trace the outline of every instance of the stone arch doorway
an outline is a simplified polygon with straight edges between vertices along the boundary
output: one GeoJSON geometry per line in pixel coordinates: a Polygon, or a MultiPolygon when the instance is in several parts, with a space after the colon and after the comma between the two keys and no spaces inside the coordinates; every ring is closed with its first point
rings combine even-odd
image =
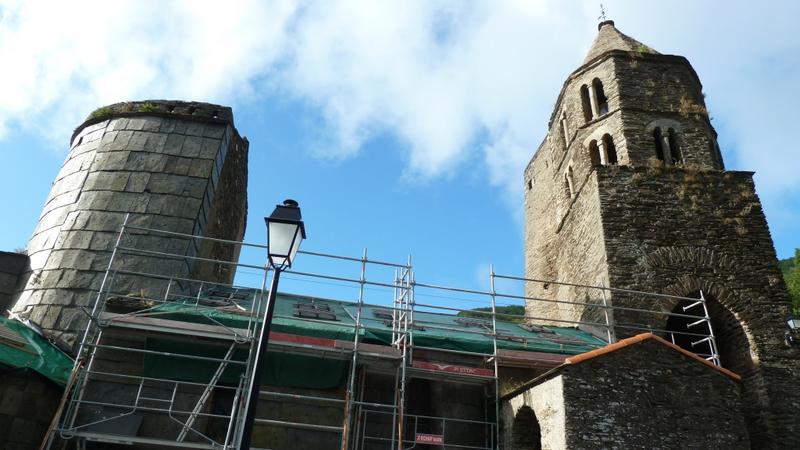
{"type": "MultiPolygon", "coordinates": [[[[716,342],[717,349],[722,366],[734,372],[743,376],[752,372],[754,367],[754,363],[751,356],[749,341],[743,326],[733,313],[717,301],[715,297],[707,292],[703,292],[716,342]]],[[[672,316],[667,319],[666,329],[668,333],[665,337],[684,349],[706,356],[710,354],[710,347],[707,343],[691,344],[703,338],[686,333],[704,334],[709,331],[704,323],[690,328],[690,324],[697,320],[688,317],[672,316]]],[[[690,315],[703,315],[702,306],[697,306],[684,312],[684,307],[690,306],[693,302],[685,300],[680,302],[672,309],[671,313],[690,315]]],[[[700,289],[683,295],[690,298],[700,298],[700,289]]]]}
{"type": "Polygon", "coordinates": [[[541,437],[541,428],[534,412],[528,405],[523,405],[519,410],[515,416],[512,426],[512,437],[513,445],[512,450],[542,450],[541,437]]]}
{"type": "MultiPolygon", "coordinates": [[[[763,383],[752,355],[746,329],[740,320],[724,305],[718,301],[715,295],[704,290],[702,295],[706,300],[709,316],[714,333],[721,366],[741,376],[741,398],[743,411],[751,444],[762,442],[766,439],[766,426],[758,410],[765,408],[764,398],[760,395],[758,386],[763,383]]],[[[671,316],[667,321],[665,339],[671,340],[677,345],[694,353],[702,354],[708,351],[704,344],[694,346],[690,344],[702,338],[698,336],[681,335],[680,332],[687,330],[687,325],[697,319],[671,316]]],[[[687,300],[678,303],[673,309],[673,313],[684,314],[682,308],[694,302],[687,300]]],[[[700,289],[683,295],[690,298],[700,298],[700,289]]],[[[697,333],[704,333],[708,330],[702,324],[691,331],[697,333]]],[[[702,314],[701,307],[687,312],[693,314],[702,314]]]]}

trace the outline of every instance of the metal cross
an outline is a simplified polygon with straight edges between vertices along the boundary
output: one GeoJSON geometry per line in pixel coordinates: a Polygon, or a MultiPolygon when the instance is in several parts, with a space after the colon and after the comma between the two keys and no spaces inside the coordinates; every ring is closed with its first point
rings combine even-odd
{"type": "Polygon", "coordinates": [[[601,2],[600,7],[601,13],[599,17],[598,16],[598,20],[603,21],[607,20],[606,16],[606,12],[602,3],[601,2]]]}

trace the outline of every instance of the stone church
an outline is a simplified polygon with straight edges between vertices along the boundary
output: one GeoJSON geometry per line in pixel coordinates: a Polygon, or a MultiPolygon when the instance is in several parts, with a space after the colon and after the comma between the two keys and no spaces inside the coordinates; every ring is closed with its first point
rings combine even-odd
{"type": "MultiPolygon", "coordinates": [[[[613,311],[617,338],[630,337],[641,323],[666,333],[687,328],[687,323],[673,316],[667,321],[635,311],[647,305],[678,313],[688,310],[693,301],[641,299],[634,291],[654,292],[690,298],[704,296],[716,339],[716,355],[722,367],[742,377],[739,383],[743,420],[751,448],[796,448],[800,438],[800,354],[783,344],[782,333],[791,308],[762,208],[756,194],[751,172],[725,170],[715,131],[705,104],[701,82],[686,57],[662,54],[624,34],[610,20],[599,23],[599,32],[581,65],[566,79],[550,118],[549,131],[525,171],[526,276],[531,279],[566,280],[576,284],[598,284],[631,291],[630,295],[618,292],[612,300],[616,307],[631,307],[613,311]]],[[[619,448],[730,448],[734,446],[694,445],[691,435],[663,428],[657,437],[651,427],[627,427],[619,448]],[[661,447],[649,440],[659,441],[664,435],[686,440],[661,447]]],[[[614,436],[620,424],[613,424],[615,405],[626,409],[639,391],[626,390],[630,397],[602,403],[602,413],[609,421],[580,419],[567,438],[567,448],[591,448],[570,439],[596,439],[596,434],[614,436]]],[[[530,316],[580,320],[597,313],[596,308],[528,302],[530,316]]],[[[716,402],[709,394],[716,389],[688,380],[708,409],[693,417],[709,434],[724,402],[716,402]]],[[[680,404],[641,404],[627,413],[649,422],[663,420],[665,409],[676,408],[675,415],[687,413],[680,404]]],[[[643,371],[658,371],[647,351],[638,356],[626,355],[643,371]]],[[[547,285],[529,283],[526,296],[546,296],[547,285]]],[[[585,296],[580,287],[561,286],[561,294],[571,299],[585,296]]],[[[673,343],[697,353],[689,338],[673,343]]],[[[626,376],[627,369],[608,372],[611,379],[626,376]]],[[[678,387],[666,383],[663,388],[677,391],[678,387]]],[[[608,378],[592,384],[610,384],[608,378]]]]}
{"type": "MultiPolygon", "coordinates": [[[[751,172],[726,170],[698,77],[685,57],[662,54],[617,30],[613,21],[603,21],[583,63],[566,78],[550,118],[548,133],[525,170],[525,277],[507,277],[524,283],[525,316],[513,317],[495,311],[496,291],[450,290],[491,299],[490,312],[414,304],[415,289],[448,289],[418,282],[410,264],[376,263],[396,269],[394,281],[369,283],[367,256],[343,259],[361,264],[361,277],[322,276],[322,280],[353,281],[361,291],[357,300],[280,292],[266,359],[273,369],[261,382],[251,448],[279,450],[465,449],[484,450],[587,449],[800,449],[800,350],[783,342],[790,303],[751,172]],[[367,286],[395,289],[389,303],[370,303],[367,286]]],[[[12,449],[196,448],[239,449],[244,431],[242,403],[267,277],[266,266],[239,264],[246,219],[249,142],[235,129],[231,108],[204,103],[154,100],[116,104],[97,109],[74,131],[67,156],[24,255],[0,252],[0,307],[12,310],[0,323],[0,447],[12,449]],[[237,267],[264,271],[262,288],[235,286],[237,267]]]]}

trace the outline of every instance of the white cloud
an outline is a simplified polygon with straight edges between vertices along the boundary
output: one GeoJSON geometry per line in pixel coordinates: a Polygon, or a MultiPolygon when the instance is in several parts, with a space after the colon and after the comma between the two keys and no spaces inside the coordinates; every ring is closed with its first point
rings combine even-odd
{"type": "MultiPolygon", "coordinates": [[[[61,148],[70,129],[96,106],[127,99],[164,97],[205,100],[235,105],[281,91],[318,108],[328,127],[322,156],[344,158],[356,154],[366,139],[388,131],[405,144],[408,175],[430,177],[451,173],[466,161],[484,160],[489,180],[508,194],[509,204],[518,209],[521,192],[521,170],[544,135],[548,117],[563,80],[579,64],[594,35],[598,8],[596,2],[530,1],[358,1],[297,3],[291,1],[185,2],[49,2],[0,0],[0,139],[14,127],[27,128],[50,136],[61,148]]],[[[797,161],[792,125],[800,99],[800,37],[792,23],[800,8],[794,1],[755,7],[748,3],[661,2],[656,11],[636,1],[610,0],[603,2],[621,30],[663,52],[687,55],[702,79],[727,158],[740,168],[759,171],[759,190],[768,205],[800,190],[797,161]]]]}

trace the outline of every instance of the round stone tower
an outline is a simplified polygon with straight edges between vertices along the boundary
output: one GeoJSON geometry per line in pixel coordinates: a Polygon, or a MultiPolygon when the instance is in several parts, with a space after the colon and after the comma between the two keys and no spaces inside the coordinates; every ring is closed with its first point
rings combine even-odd
{"type": "MultiPolygon", "coordinates": [[[[548,134],[525,170],[526,270],[527,278],[665,294],[687,298],[705,297],[718,348],[710,350],[724,367],[742,376],[742,397],[752,448],[793,448],[800,444],[800,389],[800,354],[783,344],[784,322],[789,313],[790,304],[751,172],[726,171],[706,108],[699,78],[685,57],[661,54],[617,30],[612,21],[604,21],[585,60],[565,81],[550,121],[548,134]]],[[[646,298],[614,291],[604,298],[598,289],[530,282],[526,287],[527,297],[571,299],[582,304],[562,304],[530,301],[526,307],[529,317],[603,324],[603,309],[595,306],[607,301],[620,308],[612,313],[618,338],[634,333],[632,325],[659,333],[677,333],[689,331],[689,324],[668,319],[665,313],[681,313],[694,302],[646,298]],[[639,314],[634,309],[654,310],[665,314],[639,314]]],[[[692,343],[676,340],[676,344],[694,352],[698,351],[692,343]]]]}
{"type": "MultiPolygon", "coordinates": [[[[11,311],[38,323],[49,337],[62,339],[72,345],[85,326],[88,317],[81,308],[94,302],[124,217],[129,214],[129,225],[240,241],[245,230],[248,142],[235,130],[231,108],[205,103],[150,100],[115,104],[97,109],[73,133],[68,156],[54,182],[35,230],[27,248],[30,259],[30,274],[11,311]]],[[[204,245],[193,240],[175,236],[136,236],[132,239],[151,239],[151,244],[174,253],[234,260],[238,257],[236,248],[204,245]]],[[[192,275],[196,278],[229,283],[235,274],[226,266],[201,266],[189,262],[162,261],[150,271],[176,276],[192,275]]],[[[138,264],[134,260],[129,267],[135,269],[138,264]]]]}

